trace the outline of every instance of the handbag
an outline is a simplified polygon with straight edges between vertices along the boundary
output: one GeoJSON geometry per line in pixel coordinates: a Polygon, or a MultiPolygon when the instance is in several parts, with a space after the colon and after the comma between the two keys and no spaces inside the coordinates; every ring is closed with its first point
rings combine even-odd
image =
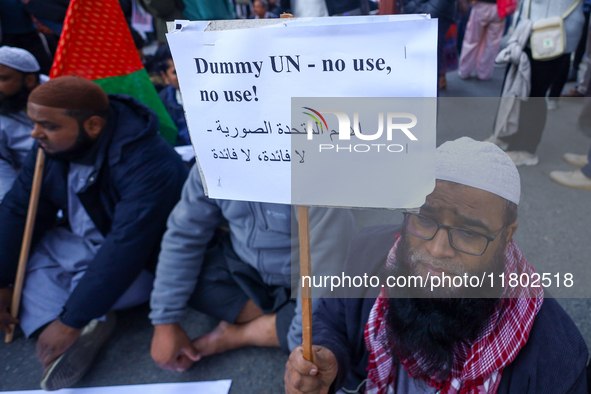
{"type": "MultiPolygon", "coordinates": [[[[530,45],[533,59],[538,60],[548,60],[559,57],[564,53],[566,41],[566,37],[563,20],[577,8],[581,0],[574,0],[573,2],[561,16],[556,16],[539,20],[533,23],[530,39],[530,45]]],[[[529,18],[531,0],[528,3],[527,18],[529,18]]]]}

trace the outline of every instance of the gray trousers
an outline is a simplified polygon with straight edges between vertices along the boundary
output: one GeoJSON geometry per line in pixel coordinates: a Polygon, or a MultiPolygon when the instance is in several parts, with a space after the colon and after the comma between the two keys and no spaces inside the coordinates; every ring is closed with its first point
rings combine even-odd
{"type": "MultiPolygon", "coordinates": [[[[34,333],[37,329],[54,320],[59,316],[70,295],[84,275],[86,269],[100,247],[64,228],[57,228],[48,232],[36,247],[28,262],[22,296],[20,318],[21,322],[20,326],[27,337],[34,333]]],[[[149,301],[154,275],[144,270],[110,310],[124,309],[149,301]]]]}

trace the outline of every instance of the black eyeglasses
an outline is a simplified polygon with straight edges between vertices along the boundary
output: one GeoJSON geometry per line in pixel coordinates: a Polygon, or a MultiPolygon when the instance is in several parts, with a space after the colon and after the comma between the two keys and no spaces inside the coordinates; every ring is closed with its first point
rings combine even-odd
{"type": "Polygon", "coordinates": [[[467,254],[477,256],[484,254],[490,242],[494,241],[506,226],[504,226],[495,236],[489,236],[467,229],[456,227],[447,226],[425,216],[419,214],[408,212],[402,212],[405,216],[405,225],[408,232],[414,236],[424,240],[432,240],[436,235],[440,228],[447,229],[450,244],[454,249],[467,254]]]}

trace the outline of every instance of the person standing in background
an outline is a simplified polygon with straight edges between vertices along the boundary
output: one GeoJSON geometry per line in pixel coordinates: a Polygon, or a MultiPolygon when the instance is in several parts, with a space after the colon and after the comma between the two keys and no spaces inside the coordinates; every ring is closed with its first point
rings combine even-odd
{"type": "Polygon", "coordinates": [[[402,0],[402,14],[418,14],[425,13],[430,14],[432,18],[438,18],[438,48],[437,52],[439,89],[444,89],[447,85],[444,71],[442,65],[442,58],[446,35],[454,20],[457,4],[457,0],[402,0]]]}
{"type": "Polygon", "coordinates": [[[470,78],[472,72],[476,67],[476,77],[481,80],[487,80],[491,78],[493,73],[495,58],[499,50],[501,41],[505,26],[505,18],[500,18],[497,8],[497,0],[478,0],[473,4],[462,46],[459,68],[459,74],[460,78],[465,79],[470,78]]]}
{"type": "MultiPolygon", "coordinates": [[[[556,76],[564,67],[568,68],[571,54],[576,48],[579,42],[584,22],[584,17],[582,9],[582,2],[579,2],[575,9],[563,19],[565,43],[565,49],[561,56],[548,60],[539,60],[533,59],[530,46],[526,47],[524,51],[528,56],[531,66],[531,88],[529,96],[529,100],[522,102],[517,132],[507,137],[500,137],[501,141],[507,143],[507,152],[517,166],[530,165],[537,165],[539,161],[536,151],[542,137],[542,133],[545,127],[547,114],[547,108],[545,97],[549,88],[555,80],[556,76]]],[[[563,15],[577,0],[527,0],[522,3],[519,19],[529,19],[534,22],[544,19],[563,15]]]]}
{"type": "MultiPolygon", "coordinates": [[[[567,187],[591,190],[591,147],[587,154],[564,153],[563,157],[564,161],[578,169],[571,171],[551,171],[550,178],[554,181],[562,185],[567,187]]],[[[578,123],[584,134],[591,137],[591,82],[587,85],[585,101],[579,119],[578,123]]]]}
{"type": "Polygon", "coordinates": [[[187,19],[194,21],[199,20],[217,20],[236,19],[236,15],[233,4],[230,4],[230,0],[183,0],[184,8],[183,13],[187,19]]]}
{"type": "Polygon", "coordinates": [[[19,0],[0,0],[0,45],[4,46],[6,45],[25,49],[33,55],[37,60],[42,74],[48,74],[53,60],[39,34],[30,14],[26,9],[24,3],[19,0]]]}

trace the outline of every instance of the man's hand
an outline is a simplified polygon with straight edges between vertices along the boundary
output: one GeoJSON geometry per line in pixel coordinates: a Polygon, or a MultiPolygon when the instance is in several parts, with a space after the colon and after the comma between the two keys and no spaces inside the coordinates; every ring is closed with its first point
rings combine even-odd
{"type": "Polygon", "coordinates": [[[289,394],[311,393],[318,394],[327,394],[332,383],[336,377],[338,370],[338,363],[333,353],[329,350],[320,346],[313,346],[314,356],[314,363],[304,359],[302,346],[298,346],[292,352],[286,365],[286,370],[284,380],[285,392],[289,394]]]}
{"type": "Polygon", "coordinates": [[[10,306],[11,308],[13,290],[10,288],[0,288],[0,330],[7,334],[7,335],[11,332],[10,327],[11,324],[18,324],[20,320],[13,318],[9,312],[10,306]]]}
{"type": "Polygon", "coordinates": [[[169,324],[155,325],[155,329],[151,347],[151,355],[155,362],[162,368],[166,370],[179,371],[187,370],[192,364],[201,358],[185,332],[178,323],[169,324]]]}
{"type": "Polygon", "coordinates": [[[58,318],[48,325],[39,336],[36,347],[38,357],[42,363],[43,370],[45,369],[57,358],[61,355],[73,345],[79,337],[82,330],[70,327],[62,323],[58,318]]]}

